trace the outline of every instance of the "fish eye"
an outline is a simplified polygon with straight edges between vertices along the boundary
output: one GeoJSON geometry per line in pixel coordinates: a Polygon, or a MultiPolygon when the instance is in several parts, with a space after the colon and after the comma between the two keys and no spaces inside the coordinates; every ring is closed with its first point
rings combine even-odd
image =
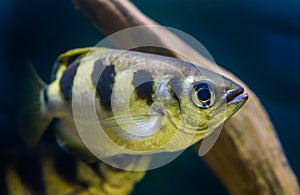
{"type": "Polygon", "coordinates": [[[215,85],[208,81],[199,81],[195,83],[194,83],[192,92],[191,93],[191,98],[193,102],[197,107],[206,109],[211,107],[213,105],[214,101],[214,91],[215,85]]]}

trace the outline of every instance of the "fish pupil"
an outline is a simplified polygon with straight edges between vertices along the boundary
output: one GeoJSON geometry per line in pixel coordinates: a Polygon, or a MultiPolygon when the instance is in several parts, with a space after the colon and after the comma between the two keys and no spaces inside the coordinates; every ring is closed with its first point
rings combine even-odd
{"type": "Polygon", "coordinates": [[[211,97],[211,95],[209,89],[205,88],[203,88],[199,90],[197,94],[197,95],[199,99],[199,100],[204,101],[208,101],[211,97]]]}
{"type": "Polygon", "coordinates": [[[209,100],[210,100],[211,96],[211,91],[210,93],[209,87],[207,83],[207,82],[206,82],[203,81],[199,82],[194,85],[194,89],[197,93],[197,96],[199,100],[205,102],[209,100]]]}

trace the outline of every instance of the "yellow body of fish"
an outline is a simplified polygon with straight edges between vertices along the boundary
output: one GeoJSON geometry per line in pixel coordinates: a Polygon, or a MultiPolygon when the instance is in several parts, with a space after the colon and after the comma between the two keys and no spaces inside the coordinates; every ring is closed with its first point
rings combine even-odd
{"type": "MultiPolygon", "coordinates": [[[[53,80],[48,86],[37,78],[34,85],[28,90],[32,90],[31,97],[24,98],[25,109],[20,112],[20,131],[23,138],[29,145],[37,142],[53,118],[59,118],[55,125],[56,134],[59,145],[79,158],[91,162],[104,159],[109,159],[113,166],[125,168],[130,167],[130,170],[139,170],[140,165],[145,170],[151,159],[141,160],[140,155],[150,156],[154,154],[165,152],[174,152],[182,150],[197,142],[211,133],[238,110],[247,101],[247,94],[243,94],[243,88],[229,79],[190,63],[172,58],[144,53],[103,48],[84,48],[69,51],[59,56],[53,71],[53,80]],[[93,105],[97,121],[90,117],[88,107],[93,105]],[[101,125],[102,136],[96,136],[97,129],[92,124],[101,125]]],[[[132,185],[137,179],[132,179],[132,185]]],[[[141,178],[138,171],[137,178],[141,178]]],[[[109,180],[110,175],[104,179],[109,180]]]]}

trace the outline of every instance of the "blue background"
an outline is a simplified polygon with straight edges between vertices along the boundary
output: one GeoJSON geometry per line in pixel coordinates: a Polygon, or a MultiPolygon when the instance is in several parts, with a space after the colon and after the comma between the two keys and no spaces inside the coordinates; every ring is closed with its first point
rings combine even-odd
{"type": "MultiPolygon", "coordinates": [[[[300,129],[298,125],[300,117],[299,109],[300,81],[300,1],[294,0],[276,0],[270,1],[248,0],[244,1],[226,0],[134,0],[133,2],[146,14],[161,24],[182,30],[199,40],[209,51],[219,65],[231,71],[246,83],[259,97],[273,122],[286,154],[293,169],[299,178],[300,172],[300,129]]],[[[72,5],[71,1],[47,0],[43,1],[33,0],[1,0],[0,5],[0,63],[1,67],[0,76],[0,140],[1,152],[20,146],[14,127],[19,85],[27,63],[30,62],[36,66],[43,79],[49,82],[53,63],[58,55],[67,50],[74,48],[94,45],[103,38],[94,26],[72,5]]],[[[178,159],[164,167],[148,172],[144,180],[137,185],[134,194],[200,194],[227,194],[226,190],[209,169],[192,150],[188,149],[178,159]]]]}

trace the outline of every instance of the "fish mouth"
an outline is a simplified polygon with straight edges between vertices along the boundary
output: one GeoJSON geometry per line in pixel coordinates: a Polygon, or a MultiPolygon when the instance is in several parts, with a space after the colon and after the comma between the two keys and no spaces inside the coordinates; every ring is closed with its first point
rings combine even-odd
{"type": "Polygon", "coordinates": [[[231,104],[233,104],[241,102],[245,102],[248,98],[248,94],[246,93],[244,93],[244,89],[243,87],[239,87],[239,88],[231,90],[228,91],[225,95],[226,103],[231,104]]]}

